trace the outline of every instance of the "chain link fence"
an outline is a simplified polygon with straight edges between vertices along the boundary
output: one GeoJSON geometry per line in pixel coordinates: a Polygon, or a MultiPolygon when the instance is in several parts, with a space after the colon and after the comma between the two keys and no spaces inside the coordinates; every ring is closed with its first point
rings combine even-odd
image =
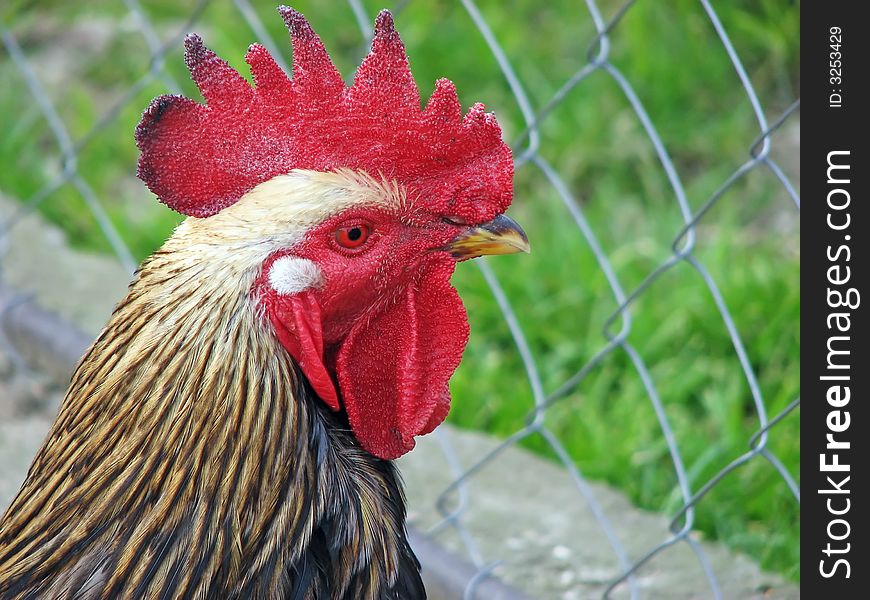
{"type": "MultiPolygon", "coordinates": [[[[607,2],[607,17],[599,3],[589,0],[566,20],[593,23],[595,33],[585,57],[578,58],[576,71],[547,102],[537,107],[529,98],[526,86],[512,65],[512,56],[501,47],[498,30],[490,26],[478,3],[462,0],[448,9],[465,12],[491,53],[512,94],[525,125],[513,144],[517,173],[537,170],[563,204],[563,214],[574,223],[605,278],[616,309],[599,324],[605,339],[588,360],[558,386],[545,386],[542,374],[549,356],[534,351],[525,334],[537,323],[522,322],[495,269],[485,260],[475,261],[502,314],[523,365],[528,382],[528,416],[527,423],[469,466],[460,466],[447,436],[436,433],[447,460],[454,468],[452,483],[434,500],[443,520],[431,530],[435,536],[449,529],[458,534],[478,571],[465,596],[475,598],[475,585],[488,577],[498,565],[498,557],[484,556],[467,521],[468,508],[477,500],[468,485],[489,465],[500,460],[505,451],[534,436],[545,443],[562,464],[576,486],[576,501],[592,512],[603,537],[602,552],[612,553],[620,568],[617,576],[609,579],[604,596],[616,591],[634,598],[643,596],[638,572],[654,558],[681,544],[691,548],[707,580],[710,597],[725,597],[714,568],[694,533],[697,509],[724,478],[751,462],[766,461],[779,475],[777,485],[788,487],[796,503],[800,502],[799,484],[768,443],[782,421],[797,418],[799,397],[771,415],[740,330],[722,288],[696,251],[709,213],[751,172],[777,182],[796,215],[800,205],[798,190],[773,155],[780,129],[799,120],[799,99],[771,118],[713,5],[707,0],[698,3],[727,55],[753,113],[758,133],[742,163],[703,202],[691,202],[679,168],[660,133],[656,115],[648,112],[642,96],[612,58],[614,45],[620,43],[621,23],[637,4],[632,1],[619,5],[607,2]],[[547,139],[542,127],[552,113],[567,102],[593,75],[611,78],[630,107],[668,182],[670,198],[681,215],[682,227],[674,231],[668,256],[653,267],[639,284],[626,285],[612,255],[599,241],[601,223],[589,222],[582,203],[563,174],[540,152],[547,139]],[[688,270],[703,283],[734,349],[734,368],[741,370],[757,429],[746,442],[745,452],[735,456],[712,477],[701,480],[691,476],[680,447],[682,442],[671,421],[667,400],[659,392],[661,385],[632,335],[635,316],[656,283],[675,270],[688,270]],[[613,354],[622,354],[641,382],[655,415],[672,465],[679,499],[668,529],[661,532],[660,541],[638,556],[629,553],[593,490],[545,416],[555,405],[576,401],[573,392],[613,354]]],[[[211,1],[199,0],[188,9],[187,18],[169,31],[154,24],[146,4],[135,0],[117,0],[113,15],[130,33],[142,36],[150,56],[150,67],[122,91],[101,104],[95,124],[86,131],[73,131],[59,114],[58,105],[71,100],[48,91],[37,66],[19,39],[17,21],[0,22],[5,61],[14,66],[20,78],[19,88],[0,92],[27,96],[51,131],[52,141],[40,149],[48,165],[42,186],[19,203],[16,210],[0,220],[0,284],[4,277],[4,244],[8,234],[33,210],[57,201],[59,189],[75,190],[124,267],[131,272],[137,261],[105,208],[113,200],[89,184],[90,174],[79,168],[81,153],[99,143],[100,133],[115,122],[124,111],[141,110],[150,89],[181,94],[182,86],[167,64],[167,54],[178,50],[185,33],[195,30],[211,1]]],[[[257,39],[280,61],[290,53],[285,43],[274,40],[261,20],[274,7],[253,6],[246,0],[233,0],[233,9],[257,39]]],[[[358,0],[350,0],[347,6],[358,23],[361,49],[372,34],[373,13],[358,0]]],[[[27,368],[12,346],[0,336],[0,341],[19,369],[27,368]]],[[[402,11],[409,2],[400,2],[392,8],[402,32],[402,11]]],[[[0,311],[29,298],[15,295],[0,311]]],[[[313,23],[330,47],[328,30],[313,23]]],[[[778,326],[798,328],[797,321],[778,326]]],[[[406,34],[405,42],[413,51],[413,42],[406,34]]]]}

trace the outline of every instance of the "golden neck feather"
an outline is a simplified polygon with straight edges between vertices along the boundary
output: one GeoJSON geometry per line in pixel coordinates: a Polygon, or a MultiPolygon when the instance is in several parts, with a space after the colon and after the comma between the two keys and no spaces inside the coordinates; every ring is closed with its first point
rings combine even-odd
{"type": "Polygon", "coordinates": [[[174,238],[142,265],[124,300],[76,370],[59,415],[20,492],[0,524],[0,597],[22,597],[35,589],[46,595],[80,589],[80,597],[155,597],[169,589],[172,597],[269,597],[303,589],[301,597],[375,598],[398,581],[416,588],[420,576],[404,535],[404,499],[393,466],[360,450],[340,415],[332,415],[310,392],[249,293],[256,273],[229,265],[213,266],[195,248],[174,238]]]}

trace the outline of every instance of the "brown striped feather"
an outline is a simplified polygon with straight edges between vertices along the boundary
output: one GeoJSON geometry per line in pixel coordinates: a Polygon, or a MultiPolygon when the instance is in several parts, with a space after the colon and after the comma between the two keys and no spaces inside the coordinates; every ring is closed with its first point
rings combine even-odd
{"type": "Polygon", "coordinates": [[[192,219],[140,268],[126,296],[77,368],[59,414],[20,491],[0,523],[0,599],[51,598],[185,598],[412,599],[424,597],[416,561],[404,535],[404,497],[394,466],[361,450],[349,432],[344,416],[331,413],[308,389],[285,350],[276,341],[249,290],[257,274],[256,261],[228,261],[218,248],[228,240],[192,219]]]}

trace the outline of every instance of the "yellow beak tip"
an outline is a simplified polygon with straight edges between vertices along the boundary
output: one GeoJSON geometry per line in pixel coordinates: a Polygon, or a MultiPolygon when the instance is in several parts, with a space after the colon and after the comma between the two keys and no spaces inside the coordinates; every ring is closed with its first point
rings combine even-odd
{"type": "Polygon", "coordinates": [[[457,236],[451,243],[446,246],[445,250],[450,251],[457,260],[465,260],[486,255],[495,255],[519,253],[530,253],[530,246],[527,236],[520,226],[512,219],[504,215],[499,215],[489,222],[469,228],[457,236]]]}

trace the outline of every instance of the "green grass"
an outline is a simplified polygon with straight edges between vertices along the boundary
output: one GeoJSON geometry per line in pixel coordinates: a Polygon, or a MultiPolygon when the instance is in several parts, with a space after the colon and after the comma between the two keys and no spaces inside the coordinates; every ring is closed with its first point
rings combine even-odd
{"type": "MultiPolygon", "coordinates": [[[[691,206],[696,210],[748,156],[748,149],[757,132],[750,104],[707,17],[696,2],[683,0],[667,3],[637,2],[613,33],[610,59],[635,87],[681,174],[691,206]]],[[[617,85],[600,71],[575,88],[543,124],[541,155],[553,164],[577,198],[627,292],[633,291],[667,256],[682,221],[667,179],[647,137],[617,85]]],[[[683,262],[659,278],[632,304],[629,341],[645,360],[672,426],[694,490],[743,452],[759,423],[747,383],[712,295],[693,267],[683,262]]],[[[699,224],[695,255],[712,274],[741,334],[771,417],[799,394],[799,261],[795,210],[768,172],[755,171],[736,184],[699,224]]],[[[545,390],[552,391],[607,343],[601,326],[617,305],[597,262],[543,175],[528,165],[518,171],[514,216],[525,225],[534,248],[532,256],[502,257],[489,261],[508,293],[541,370],[545,390]]],[[[681,504],[673,464],[644,385],[624,350],[609,354],[570,395],[547,411],[546,421],[587,476],[621,487],[638,506],[671,513],[681,504]]],[[[117,26],[124,4],[107,0],[82,6],[59,2],[49,11],[19,0],[5,5],[0,13],[34,61],[53,59],[65,66],[42,78],[74,140],[87,134],[105,111],[149,66],[149,52],[141,37],[117,26]],[[81,50],[69,32],[104,27],[98,51],[81,50]],[[79,51],[50,54],[58,38],[79,51]]],[[[463,363],[453,380],[452,423],[505,436],[524,426],[532,405],[509,332],[478,269],[468,263],[457,270],[456,282],[467,306],[474,331],[463,363]]],[[[791,578],[799,579],[799,507],[772,467],[760,458],[725,477],[698,506],[695,528],[708,538],[721,540],[791,578]]],[[[397,17],[423,95],[441,75],[455,80],[466,106],[479,99],[497,111],[509,141],[523,130],[522,116],[484,41],[456,2],[411,2],[397,17]]],[[[594,31],[585,10],[566,0],[544,3],[519,1],[481,3],[482,12],[511,59],[533,105],[540,108],[582,63],[594,31]]],[[[131,134],[143,107],[168,87],[160,80],[150,81],[120,115],[79,151],[78,165],[137,257],[144,257],[164,239],[178,219],[131,177],[137,156],[131,134]]],[[[715,6],[772,118],[798,95],[799,4],[785,0],[738,1],[715,6]]],[[[0,90],[0,122],[0,191],[27,200],[62,169],[53,138],[7,57],[0,53],[0,90]]],[[[299,2],[346,75],[351,73],[361,53],[359,32],[349,10],[324,3],[299,2]]],[[[244,73],[243,52],[254,37],[229,3],[213,3],[196,27],[209,45],[244,73]]],[[[109,248],[75,189],[67,184],[40,205],[43,214],[63,225],[75,245],[103,252],[109,248]]],[[[772,430],[768,445],[796,477],[800,461],[798,411],[772,430]]],[[[144,3],[160,32],[176,31],[189,14],[191,4],[155,0],[144,3]]],[[[179,49],[167,55],[167,68],[189,96],[198,97],[184,69],[179,49]]],[[[286,49],[286,31],[269,8],[259,14],[276,41],[286,49]]],[[[533,435],[522,443],[550,457],[543,440],[533,435]]],[[[605,15],[614,14],[617,2],[602,2],[605,15]]],[[[370,14],[380,7],[367,1],[370,14]]]]}

